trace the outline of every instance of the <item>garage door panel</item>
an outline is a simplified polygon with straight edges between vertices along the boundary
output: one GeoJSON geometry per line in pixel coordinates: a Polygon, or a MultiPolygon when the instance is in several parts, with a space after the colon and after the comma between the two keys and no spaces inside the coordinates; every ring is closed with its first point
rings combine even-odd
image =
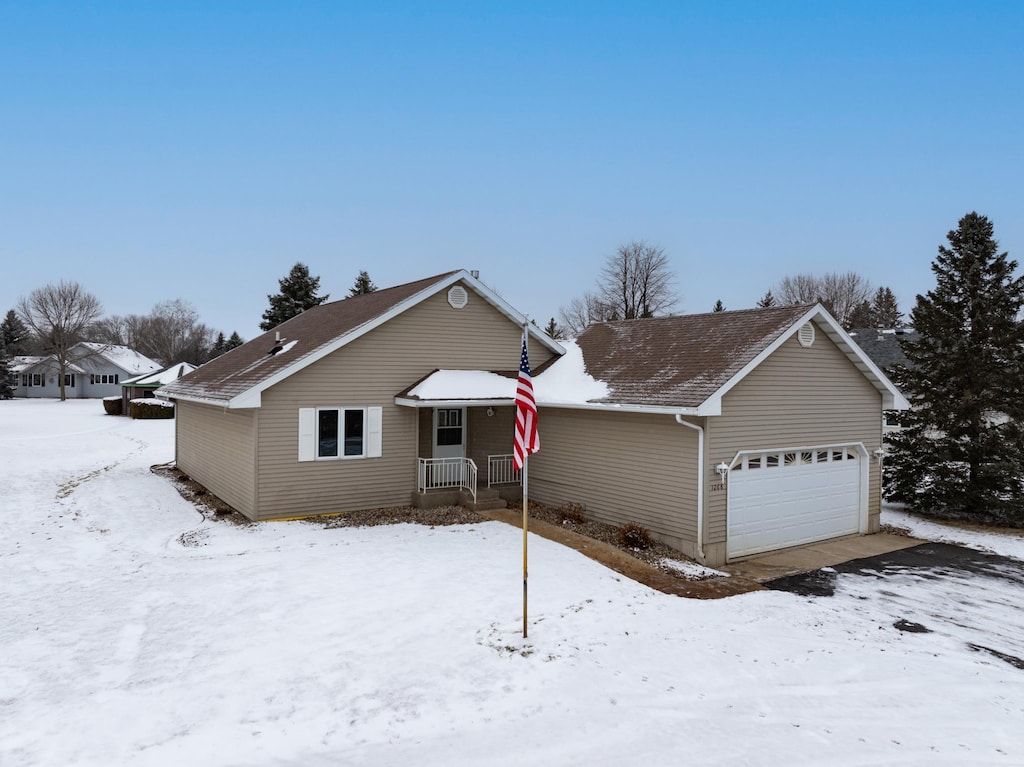
{"type": "Polygon", "coordinates": [[[856,451],[841,449],[834,453],[843,460],[831,460],[833,451],[816,452],[813,460],[792,465],[767,465],[767,456],[775,456],[785,451],[771,451],[751,455],[749,464],[731,472],[728,481],[728,556],[733,558],[859,532],[861,528],[861,458],[856,451]]]}

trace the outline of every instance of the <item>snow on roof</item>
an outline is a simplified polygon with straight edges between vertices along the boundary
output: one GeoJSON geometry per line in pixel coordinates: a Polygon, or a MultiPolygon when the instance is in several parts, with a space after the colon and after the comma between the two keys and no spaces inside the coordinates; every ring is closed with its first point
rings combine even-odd
{"type": "Polygon", "coordinates": [[[119,345],[90,342],[84,342],[79,345],[103,357],[113,364],[127,372],[139,375],[159,370],[160,366],[157,362],[128,347],[119,345]]]}
{"type": "Polygon", "coordinates": [[[190,373],[196,369],[196,366],[186,362],[181,362],[170,366],[165,369],[155,373],[145,374],[121,382],[121,386],[152,387],[162,386],[172,382],[190,373]]]}
{"type": "MultiPolygon", "coordinates": [[[[535,398],[539,404],[585,404],[589,401],[605,397],[608,393],[608,387],[585,372],[582,353],[574,341],[561,341],[566,353],[533,379],[535,398]]],[[[517,379],[496,373],[477,370],[438,370],[409,391],[408,396],[422,400],[441,401],[496,400],[514,400],[517,379]]]]}

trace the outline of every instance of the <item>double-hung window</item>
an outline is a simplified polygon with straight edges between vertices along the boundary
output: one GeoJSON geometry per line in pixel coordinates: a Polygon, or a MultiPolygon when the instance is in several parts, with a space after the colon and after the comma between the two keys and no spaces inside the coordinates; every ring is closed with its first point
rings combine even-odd
{"type": "Polygon", "coordinates": [[[361,457],[365,455],[365,410],[361,408],[322,408],[317,410],[317,458],[361,457]]]}
{"type": "Polygon", "coordinates": [[[319,407],[319,408],[299,408],[299,461],[367,458],[380,457],[381,451],[382,407],[319,407]]]}

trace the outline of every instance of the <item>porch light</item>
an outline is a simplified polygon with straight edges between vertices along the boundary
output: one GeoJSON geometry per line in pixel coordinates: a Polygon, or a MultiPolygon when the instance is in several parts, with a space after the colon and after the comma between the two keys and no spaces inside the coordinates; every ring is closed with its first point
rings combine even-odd
{"type": "Polygon", "coordinates": [[[873,451],[874,456],[880,463],[887,454],[887,451],[880,447],[873,451]]]}
{"type": "Polygon", "coordinates": [[[488,407],[486,411],[486,415],[491,418],[494,414],[494,411],[493,407],[488,407]]]}
{"type": "Polygon", "coordinates": [[[729,465],[723,462],[718,464],[715,468],[716,471],[722,478],[724,480],[729,471],[729,465]]]}

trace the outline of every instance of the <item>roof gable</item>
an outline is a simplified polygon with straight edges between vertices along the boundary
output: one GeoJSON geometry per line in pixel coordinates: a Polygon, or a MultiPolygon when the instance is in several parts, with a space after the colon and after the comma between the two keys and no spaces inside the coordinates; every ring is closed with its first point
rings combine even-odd
{"type": "Polygon", "coordinates": [[[883,395],[883,406],[887,408],[905,408],[905,400],[877,367],[855,344],[822,306],[779,307],[600,323],[590,326],[578,339],[588,374],[610,385],[608,396],[593,402],[613,406],[628,405],[689,410],[699,415],[721,415],[722,397],[809,321],[824,332],[883,395]]]}
{"type": "MultiPolygon", "coordinates": [[[[517,324],[524,324],[527,319],[467,271],[456,270],[417,281],[313,307],[258,337],[203,365],[186,378],[169,384],[160,390],[159,396],[215,404],[232,408],[260,407],[263,391],[348,344],[439,292],[458,283],[469,287],[517,324]]],[[[546,335],[531,326],[530,333],[558,355],[565,351],[546,335]]]]}

